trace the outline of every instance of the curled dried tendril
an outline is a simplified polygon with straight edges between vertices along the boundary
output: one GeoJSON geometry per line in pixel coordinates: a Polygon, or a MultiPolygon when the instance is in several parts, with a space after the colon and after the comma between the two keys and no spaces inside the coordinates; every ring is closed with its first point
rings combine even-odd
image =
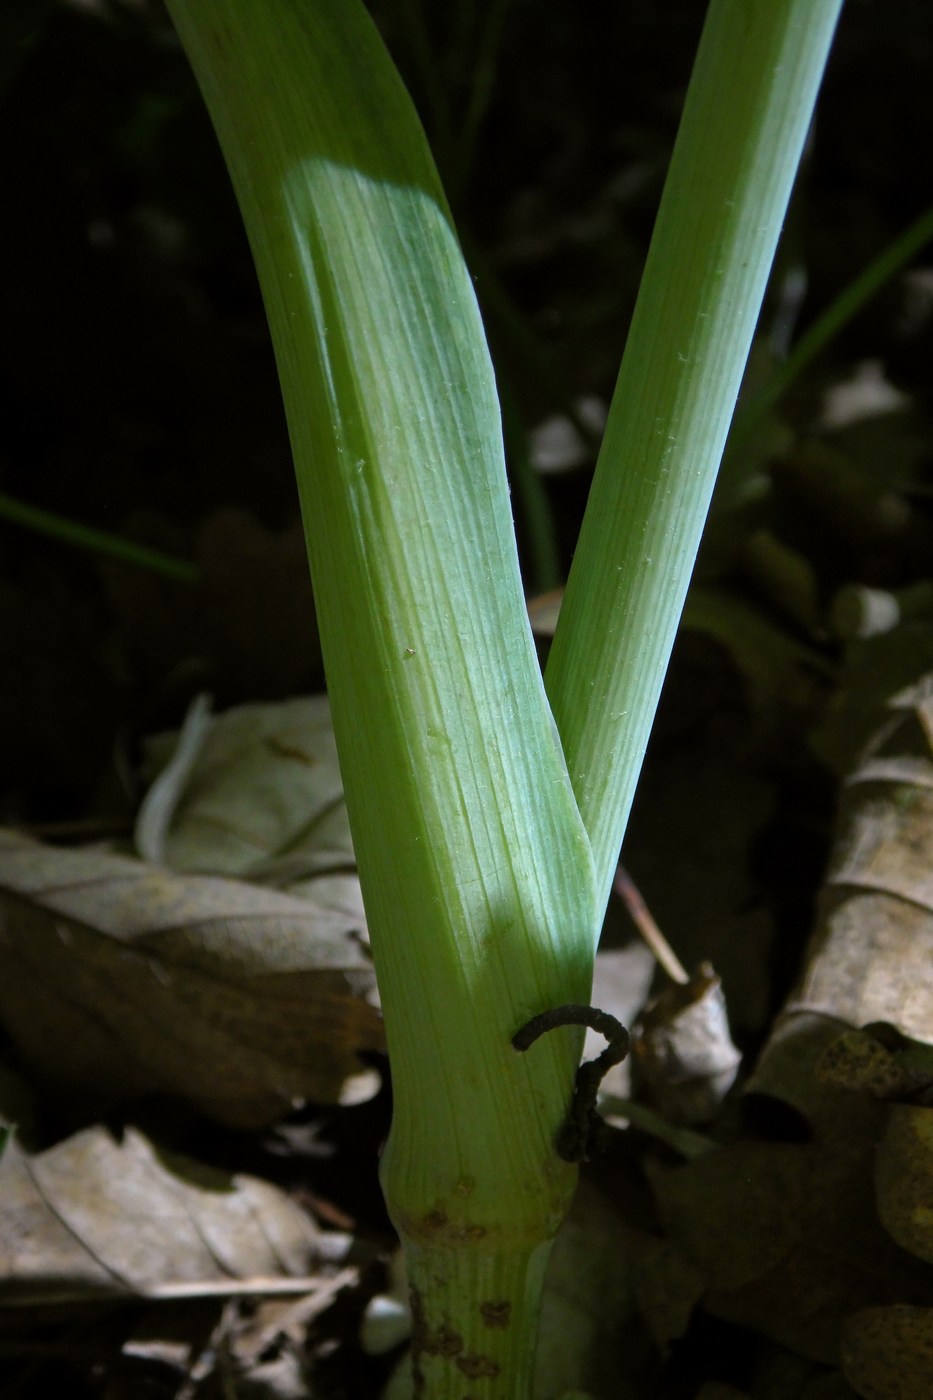
{"type": "Polygon", "coordinates": [[[607,1040],[607,1047],[596,1059],[582,1064],[577,1071],[573,1097],[568,1117],[558,1134],[555,1146],[559,1156],[568,1163],[586,1161],[605,1144],[608,1130],[596,1107],[599,1085],[608,1070],[625,1059],[630,1049],[630,1034],[615,1017],[594,1007],[568,1004],[541,1013],[524,1024],[512,1038],[512,1045],[517,1051],[526,1052],[541,1035],[563,1026],[581,1026],[593,1029],[607,1040]]]}

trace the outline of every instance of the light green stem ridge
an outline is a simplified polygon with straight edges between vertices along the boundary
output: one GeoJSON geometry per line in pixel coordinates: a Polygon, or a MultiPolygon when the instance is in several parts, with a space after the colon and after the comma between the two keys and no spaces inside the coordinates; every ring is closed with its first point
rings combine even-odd
{"type": "Polygon", "coordinates": [[[552,1244],[545,1242],[529,1248],[491,1252],[480,1249],[451,1251],[444,1254],[410,1245],[405,1254],[410,1279],[432,1278],[429,1297],[415,1283],[412,1288],[412,1343],[411,1362],[414,1393],[435,1400],[524,1400],[531,1393],[534,1370],[534,1350],[527,1341],[536,1335],[541,1289],[552,1244]],[[461,1299],[473,1299],[472,1306],[463,1309],[461,1299]]]}
{"type": "Polygon", "coordinates": [[[592,843],[601,902],[608,895],[644,752],[778,237],[842,0],[712,0],[686,102],[546,675],[548,689],[580,807],[592,843]]]}
{"type": "MultiPolygon", "coordinates": [[[[526,1254],[555,1232],[572,1190],[576,1172],[556,1157],[552,1144],[569,1098],[580,1037],[566,1030],[546,1037],[524,1056],[511,1050],[510,1036],[530,1015],[555,1004],[588,999],[597,918],[591,856],[533,650],[516,557],[493,376],[471,284],[417,119],[371,23],[356,0],[169,0],[218,132],[251,240],[275,343],[307,535],[336,734],[387,1027],[396,1109],[382,1172],[389,1207],[414,1260],[413,1277],[429,1312],[451,1255],[526,1254]]],[[[495,1395],[516,1397],[504,1372],[495,1395]]],[[[484,1299],[460,1298],[470,1317],[484,1299]]]]}

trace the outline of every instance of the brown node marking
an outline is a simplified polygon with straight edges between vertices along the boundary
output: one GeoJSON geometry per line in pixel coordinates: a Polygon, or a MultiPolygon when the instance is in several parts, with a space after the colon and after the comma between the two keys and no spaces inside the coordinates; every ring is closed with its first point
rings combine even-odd
{"type": "Polygon", "coordinates": [[[442,1322],[432,1340],[433,1344],[430,1350],[432,1354],[449,1357],[458,1355],[463,1349],[463,1340],[460,1334],[447,1323],[442,1322]]]}
{"type": "Polygon", "coordinates": [[[486,1355],[474,1353],[461,1356],[457,1356],[454,1363],[460,1371],[470,1379],[489,1378],[495,1378],[500,1374],[501,1368],[498,1362],[486,1355]]]}
{"type": "Polygon", "coordinates": [[[424,1224],[427,1229],[433,1232],[441,1231],[448,1223],[449,1218],[446,1212],[440,1207],[436,1207],[425,1215],[424,1220],[424,1224]]]}
{"type": "Polygon", "coordinates": [[[510,1300],[501,1300],[499,1301],[488,1301],[480,1304],[480,1311],[484,1324],[491,1328],[508,1328],[511,1318],[511,1310],[512,1306],[510,1300]]]}
{"type": "Polygon", "coordinates": [[[420,1357],[431,1356],[457,1357],[463,1350],[463,1338],[450,1324],[449,1319],[444,1318],[436,1330],[429,1327],[420,1291],[412,1286],[409,1291],[412,1317],[412,1359],[416,1395],[419,1384],[423,1386],[423,1378],[420,1374],[420,1357]]]}

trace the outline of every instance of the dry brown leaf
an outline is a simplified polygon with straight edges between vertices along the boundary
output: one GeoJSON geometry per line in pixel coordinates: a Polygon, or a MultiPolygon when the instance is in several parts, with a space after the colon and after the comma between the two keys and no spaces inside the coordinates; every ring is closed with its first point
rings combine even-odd
{"type": "Polygon", "coordinates": [[[862,1400],[928,1400],[933,1390],[933,1309],[904,1306],[869,1308],[853,1316],[847,1323],[843,1337],[843,1371],[862,1400]]]}
{"type": "Polygon", "coordinates": [[[136,1130],[127,1130],[120,1143],[98,1125],[32,1157],[14,1139],[0,1163],[0,1302],[4,1305],[72,1300],[94,1294],[142,1294],[165,1296],[249,1280],[258,1288],[272,1278],[289,1275],[307,1278],[317,1258],[319,1232],[309,1217],[276,1187],[252,1177],[228,1175],[182,1158],[162,1154],[136,1130]]]}
{"type": "MultiPolygon", "coordinates": [[[[933,1302],[933,1274],[896,1247],[875,1217],[872,1178],[874,1134],[865,1130],[859,1147],[850,1139],[836,1145],[743,1142],[703,1156],[677,1168],[652,1172],[652,1183],[663,1225],[671,1238],[697,1266],[706,1280],[705,1307],[717,1316],[749,1327],[814,1361],[837,1364],[840,1329],[846,1317],[862,1307],[896,1301],[933,1302]]],[[[886,1110],[872,1105],[878,1116],[886,1110]]]]}
{"type": "Polygon", "coordinates": [[[557,1237],[546,1275],[537,1358],[534,1393],[539,1396],[558,1396],[576,1384],[586,1390],[595,1400],[622,1400],[626,1380],[635,1368],[635,1356],[628,1354],[628,1371],[619,1363],[624,1351],[620,1341],[633,1316],[633,1286],[626,1226],[618,1208],[604,1192],[583,1177],[568,1216],[557,1237]]]}
{"type": "Polygon", "coordinates": [[[773,1091],[806,1117],[815,1139],[809,1143],[741,1142],[668,1172],[656,1172],[653,1183],[662,1220],[676,1244],[698,1265],[708,1282],[704,1305],[717,1316],[752,1328],[802,1355],[825,1364],[838,1363],[840,1329],[853,1310],[896,1302],[926,1303],[933,1300],[933,1274],[895,1246],[877,1218],[874,1200],[874,1151],[889,1109],[874,1099],[835,1088],[814,1074],[814,1063],[837,1036],[841,1023],[804,1013],[787,1024],[787,1033],[773,1042],[755,1084],[759,1091],[773,1091]]]}
{"type": "Polygon", "coordinates": [[[889,701],[888,715],[844,789],[834,853],[821,901],[819,919],[799,990],[786,1009],[786,1017],[801,1011],[821,1013],[858,1028],[873,1022],[887,1022],[905,1036],[933,1045],[933,678],[927,678],[889,701]]]}
{"type": "Polygon", "coordinates": [[[878,730],[879,717],[891,695],[915,682],[917,676],[933,665],[933,630],[930,606],[923,605],[920,611],[901,618],[891,630],[851,641],[847,647],[840,682],[811,735],[813,748],[823,762],[841,778],[848,777],[878,730]]]}
{"type": "Polygon", "coordinates": [[[877,1150],[875,1168],[876,1195],[880,1219],[894,1240],[905,1249],[929,1263],[933,1263],[933,1108],[893,1103],[890,1107],[886,1130],[877,1150]]]}
{"type": "MultiPolygon", "coordinates": [[[[848,1162],[852,1181],[872,1164],[873,1146],[884,1133],[877,1164],[877,1209],[895,1241],[923,1258],[930,1259],[929,1226],[924,1237],[923,1205],[931,1197],[922,1141],[930,1110],[923,1108],[933,1077],[929,1046],[933,1040],[933,795],[933,688],[927,678],[895,697],[844,791],[833,856],[801,982],[778,1021],[748,1088],[791,1105],[808,1121],[821,1150],[848,1162]],[[879,1100],[909,1100],[913,1105],[869,1108],[868,1094],[879,1100]],[[882,1113],[873,1131],[866,1115],[882,1113]]],[[[852,1229],[874,1229],[876,1204],[865,1200],[860,1207],[864,1220],[852,1216],[852,1229]]],[[[885,1297],[865,1298],[861,1305],[927,1301],[897,1290],[885,1297]]],[[[880,1267],[886,1256],[880,1248],[874,1261],[880,1267]]],[[[897,1269],[885,1281],[895,1284],[897,1269]]]]}
{"type": "Polygon", "coordinates": [[[830,1369],[801,1357],[774,1343],[767,1343],[757,1347],[753,1375],[748,1381],[752,1400],[858,1400],[856,1394],[838,1369],[830,1369]]]}
{"type": "Polygon", "coordinates": [[[745,1095],[775,1099],[794,1108],[819,1140],[830,1139],[843,1127],[850,1133],[855,1121],[872,1112],[877,1113],[860,1095],[840,1092],[840,1087],[824,1070],[832,1061],[838,1041],[850,1030],[844,1023],[834,1018],[804,1011],[779,1017],[758,1064],[745,1086],[745,1095]],[[845,1124],[850,1113],[853,1121],[845,1124]]]}
{"type": "Polygon", "coordinates": [[[704,1278],[695,1265],[669,1241],[643,1231],[631,1230],[629,1243],[635,1269],[635,1300],[638,1313],[643,1320],[656,1347],[663,1356],[668,1354],[671,1342],[683,1336],[687,1329],[694,1309],[705,1291],[704,1278]]]}
{"type": "Polygon", "coordinates": [[[82,851],[55,850],[6,832],[0,836],[0,1016],[24,1061],[46,1080],[97,1104],[148,1092],[179,1093],[219,1120],[241,1127],[261,1126],[281,1116],[298,1100],[336,1101],[345,1078],[360,1067],[355,1052],[383,1047],[380,1017],[364,998],[374,985],[372,967],[346,917],[315,903],[230,880],[178,875],[131,859],[82,851]]]}
{"type": "MultiPolygon", "coordinates": [[[[162,685],[165,678],[187,668],[220,694],[277,696],[298,694],[321,681],[320,649],[303,530],[299,520],[280,533],[272,533],[245,511],[225,506],[204,521],[194,546],[200,577],[193,587],[178,586],[155,574],[114,559],[101,559],[99,565],[116,619],[119,644],[135,677],[143,684],[162,685]]],[[[165,547],[168,540],[144,518],[123,522],[123,534],[165,547]]]]}
{"type": "MultiPolygon", "coordinates": [[[[923,1215],[931,1196],[927,1141],[930,1108],[880,1102],[888,1097],[922,1098],[929,1090],[933,1018],[933,684],[925,680],[897,697],[845,790],[832,863],[799,987],[779,1019],[748,1088],[789,1105],[804,1119],[813,1139],[805,1144],[746,1142],[699,1158],[674,1171],[657,1174],[654,1184],[662,1217],[675,1241],[703,1271],[709,1287],[704,1302],[713,1313],[753,1328],[814,1361],[836,1363],[845,1318],[893,1305],[928,1306],[933,1300],[933,1273],[904,1250],[929,1258],[923,1215]]],[[[872,1362],[870,1338],[860,1341],[860,1366],[886,1365],[882,1350],[872,1362]]]]}

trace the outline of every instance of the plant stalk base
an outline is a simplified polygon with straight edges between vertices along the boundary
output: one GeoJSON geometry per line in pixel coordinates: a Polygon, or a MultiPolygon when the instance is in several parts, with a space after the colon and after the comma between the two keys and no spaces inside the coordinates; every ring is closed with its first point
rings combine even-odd
{"type": "Polygon", "coordinates": [[[432,1249],[406,1240],[405,1252],[412,1306],[412,1393],[416,1400],[530,1400],[543,1281],[552,1241],[547,1241],[521,1251],[485,1251],[468,1244],[432,1249]]]}

